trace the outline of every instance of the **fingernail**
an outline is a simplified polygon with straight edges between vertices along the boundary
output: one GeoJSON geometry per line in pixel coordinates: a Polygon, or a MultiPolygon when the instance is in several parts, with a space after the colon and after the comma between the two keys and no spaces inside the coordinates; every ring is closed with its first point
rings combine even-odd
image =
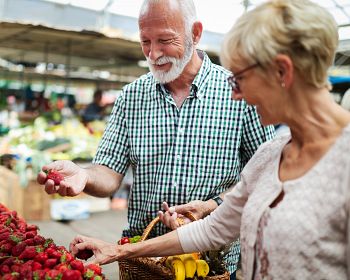
{"type": "Polygon", "coordinates": [[[171,213],[175,213],[175,206],[173,206],[169,208],[169,212],[171,213]]]}

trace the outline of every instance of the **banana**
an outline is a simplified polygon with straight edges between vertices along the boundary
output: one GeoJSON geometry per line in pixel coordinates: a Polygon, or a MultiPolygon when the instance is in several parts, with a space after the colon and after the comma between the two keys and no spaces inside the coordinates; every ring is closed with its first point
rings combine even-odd
{"type": "Polygon", "coordinates": [[[170,269],[172,269],[172,264],[171,264],[174,258],[174,256],[171,256],[167,257],[167,258],[165,262],[165,266],[170,269]]]}
{"type": "Polygon", "coordinates": [[[173,272],[175,275],[175,280],[185,280],[185,267],[183,262],[178,258],[174,258],[171,263],[173,272]]]}
{"type": "Polygon", "coordinates": [[[204,260],[196,260],[195,263],[196,261],[197,271],[197,276],[200,277],[204,277],[202,278],[206,277],[209,272],[209,267],[208,263],[204,260]]]}
{"type": "Polygon", "coordinates": [[[186,278],[193,278],[196,272],[197,268],[196,262],[192,254],[185,254],[182,259],[185,267],[185,272],[186,278]]]}

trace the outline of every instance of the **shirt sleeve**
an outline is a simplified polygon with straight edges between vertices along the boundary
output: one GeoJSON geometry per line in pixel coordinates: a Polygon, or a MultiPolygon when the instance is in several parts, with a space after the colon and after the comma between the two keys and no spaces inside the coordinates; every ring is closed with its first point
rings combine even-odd
{"type": "Polygon", "coordinates": [[[245,112],[243,128],[241,148],[242,161],[241,165],[242,169],[256,151],[261,144],[269,140],[273,139],[275,135],[275,131],[273,126],[263,126],[260,122],[260,118],[256,111],[256,108],[253,106],[247,106],[245,112]]]}
{"type": "Polygon", "coordinates": [[[125,105],[125,101],[123,93],[116,101],[113,108],[106,128],[94,159],[93,163],[97,164],[104,165],[112,169],[121,174],[125,174],[129,163],[129,153],[128,134],[126,122],[125,105]]]}
{"type": "Polygon", "coordinates": [[[221,248],[221,247],[234,241],[238,238],[240,233],[241,215],[245,204],[248,198],[248,192],[243,178],[235,187],[232,191],[225,195],[224,202],[214,211],[204,219],[191,223],[177,229],[178,236],[182,247],[185,252],[191,252],[212,250],[221,248]]]}

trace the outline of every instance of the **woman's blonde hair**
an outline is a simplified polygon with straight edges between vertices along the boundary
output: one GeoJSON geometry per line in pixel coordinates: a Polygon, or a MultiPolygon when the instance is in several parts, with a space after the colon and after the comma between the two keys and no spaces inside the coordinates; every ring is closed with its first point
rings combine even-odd
{"type": "Polygon", "coordinates": [[[337,25],[334,19],[327,10],[308,0],[271,0],[242,15],[225,37],[220,58],[223,65],[229,69],[239,61],[243,61],[250,64],[259,63],[263,68],[267,68],[273,61],[277,54],[287,54],[292,60],[295,68],[305,79],[309,83],[318,88],[328,86],[327,69],[332,65],[335,53],[338,43],[338,36],[337,25]]]}

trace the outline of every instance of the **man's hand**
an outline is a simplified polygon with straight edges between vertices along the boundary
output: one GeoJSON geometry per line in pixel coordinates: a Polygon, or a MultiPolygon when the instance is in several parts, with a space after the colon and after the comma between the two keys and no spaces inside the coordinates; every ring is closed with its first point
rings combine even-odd
{"type": "Polygon", "coordinates": [[[62,196],[75,196],[82,192],[84,189],[88,180],[88,175],[86,170],[82,168],[70,161],[56,161],[49,164],[43,167],[41,172],[37,175],[37,182],[40,184],[45,185],[45,191],[49,194],[59,193],[62,196]],[[60,185],[55,185],[54,180],[48,178],[46,172],[51,170],[55,170],[63,179],[59,184],[60,185]]]}
{"type": "Polygon", "coordinates": [[[185,217],[184,214],[190,211],[196,219],[202,219],[215,209],[217,205],[213,200],[205,201],[196,200],[190,202],[186,204],[169,207],[167,203],[163,201],[163,208],[165,212],[159,211],[158,214],[161,221],[165,225],[173,230],[179,227],[180,224],[177,218],[182,218],[185,224],[192,222],[190,219],[185,217]]]}
{"type": "Polygon", "coordinates": [[[117,245],[110,243],[97,239],[80,235],[78,235],[72,241],[69,246],[71,252],[75,257],[79,251],[87,250],[91,250],[95,257],[90,261],[86,262],[85,266],[92,263],[95,264],[104,265],[116,261],[117,259],[117,245]]]}

